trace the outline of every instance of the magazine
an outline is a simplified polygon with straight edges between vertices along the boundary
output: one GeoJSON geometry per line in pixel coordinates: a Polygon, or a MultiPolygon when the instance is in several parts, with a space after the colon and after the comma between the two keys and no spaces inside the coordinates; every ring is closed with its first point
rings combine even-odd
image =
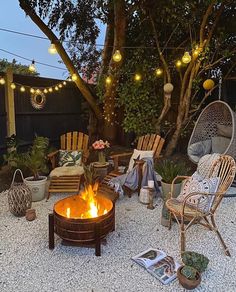
{"type": "Polygon", "coordinates": [[[167,284],[176,278],[176,274],[177,270],[180,266],[180,264],[174,261],[172,257],[167,255],[164,251],[156,249],[150,248],[143,252],[131,258],[135,261],[135,262],[142,266],[150,273],[155,277],[160,280],[163,284],[167,284]]]}

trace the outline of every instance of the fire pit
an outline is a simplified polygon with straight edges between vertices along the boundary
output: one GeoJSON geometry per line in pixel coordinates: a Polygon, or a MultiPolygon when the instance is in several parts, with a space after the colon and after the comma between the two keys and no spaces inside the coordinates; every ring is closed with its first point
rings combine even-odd
{"type": "Polygon", "coordinates": [[[92,186],[88,186],[83,193],[65,198],[55,203],[54,207],[53,214],[49,214],[49,248],[54,249],[54,232],[63,239],[62,243],[67,245],[90,246],[94,246],[96,256],[101,256],[101,241],[107,234],[115,229],[115,206],[111,200],[102,196],[96,191],[94,192],[94,188],[92,186]]]}

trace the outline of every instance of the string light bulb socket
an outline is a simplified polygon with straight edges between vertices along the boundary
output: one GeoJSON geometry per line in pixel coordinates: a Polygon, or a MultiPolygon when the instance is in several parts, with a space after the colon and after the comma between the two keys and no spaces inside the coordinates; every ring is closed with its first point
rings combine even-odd
{"type": "Polygon", "coordinates": [[[122,56],[119,50],[116,50],[114,54],[113,53],[113,57],[112,57],[114,62],[120,62],[122,58],[122,56]]]}
{"type": "Polygon", "coordinates": [[[48,49],[48,52],[53,55],[57,54],[57,52],[56,47],[54,43],[51,43],[48,49]]]}

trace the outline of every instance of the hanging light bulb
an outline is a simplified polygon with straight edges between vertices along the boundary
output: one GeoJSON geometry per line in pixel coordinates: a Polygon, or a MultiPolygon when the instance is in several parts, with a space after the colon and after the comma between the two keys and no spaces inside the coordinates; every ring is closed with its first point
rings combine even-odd
{"type": "Polygon", "coordinates": [[[51,54],[57,54],[57,52],[56,47],[54,43],[51,43],[51,44],[48,49],[48,52],[51,54]]]}
{"type": "Polygon", "coordinates": [[[48,89],[47,91],[46,87],[43,91],[45,94],[48,93],[48,89]]]}
{"type": "Polygon", "coordinates": [[[74,72],[74,74],[72,74],[72,81],[76,81],[77,80],[77,76],[74,72]]]}
{"type": "Polygon", "coordinates": [[[70,83],[72,81],[71,77],[68,77],[67,79],[70,83]]]}
{"type": "Polygon", "coordinates": [[[58,86],[55,86],[55,90],[58,91],[59,90],[58,86]]]}
{"type": "Polygon", "coordinates": [[[16,87],[17,86],[13,83],[11,83],[10,87],[14,90],[16,87]]]}
{"type": "Polygon", "coordinates": [[[140,81],[142,78],[141,74],[137,73],[134,75],[134,80],[136,81],[140,81]]]}
{"type": "Polygon", "coordinates": [[[25,92],[25,87],[23,86],[21,86],[20,89],[21,92],[25,92]]]}
{"type": "Polygon", "coordinates": [[[48,90],[49,92],[53,92],[53,88],[51,86],[48,90]]]}
{"type": "Polygon", "coordinates": [[[181,67],[182,63],[180,60],[177,60],[175,64],[177,68],[181,67]]]}
{"type": "Polygon", "coordinates": [[[30,93],[33,93],[31,94],[35,93],[35,89],[34,88],[30,88],[30,93]]]}
{"type": "Polygon", "coordinates": [[[155,72],[157,76],[161,76],[163,72],[164,71],[160,68],[157,68],[155,72]]]}
{"type": "Polygon", "coordinates": [[[41,93],[40,89],[36,89],[36,93],[39,94],[41,93]]]}
{"type": "Polygon", "coordinates": [[[186,64],[190,63],[191,59],[191,57],[189,53],[190,52],[185,52],[182,58],[182,62],[185,64],[186,64]]]}
{"type": "Polygon", "coordinates": [[[64,86],[61,84],[58,85],[60,89],[61,88],[64,86]]]}
{"type": "Polygon", "coordinates": [[[36,72],[35,62],[33,59],[32,62],[29,66],[29,68],[28,68],[30,72],[36,72]]]}
{"type": "Polygon", "coordinates": [[[63,81],[63,85],[66,85],[67,84],[66,81],[63,81]]]}
{"type": "Polygon", "coordinates": [[[0,79],[0,84],[3,85],[5,84],[5,80],[2,76],[0,79]]]}
{"type": "Polygon", "coordinates": [[[113,57],[112,57],[115,62],[120,62],[122,58],[122,56],[119,50],[116,50],[114,54],[113,53],[113,57]]]}
{"type": "Polygon", "coordinates": [[[112,80],[110,76],[109,76],[107,77],[106,77],[105,81],[107,85],[111,84],[112,80]]]}

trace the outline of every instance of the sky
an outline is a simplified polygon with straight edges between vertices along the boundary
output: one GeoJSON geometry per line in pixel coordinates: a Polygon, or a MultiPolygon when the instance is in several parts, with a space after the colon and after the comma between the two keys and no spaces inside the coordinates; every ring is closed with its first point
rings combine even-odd
{"type": "MultiPolygon", "coordinates": [[[[59,79],[65,79],[68,75],[67,71],[63,63],[60,64],[57,62],[61,60],[58,54],[54,55],[50,55],[48,52],[48,48],[50,44],[50,40],[45,40],[28,37],[6,32],[0,30],[0,49],[6,50],[10,52],[32,60],[60,67],[64,69],[64,70],[57,69],[44,66],[36,63],[37,72],[40,73],[41,78],[42,77],[54,78],[59,79]]],[[[0,29],[7,29],[41,36],[46,37],[37,26],[33,22],[30,18],[26,16],[24,12],[19,6],[18,0],[1,0],[0,19],[0,29]]],[[[4,52],[0,51],[0,59],[6,59],[11,62],[14,58],[20,63],[28,66],[31,62],[22,59],[18,57],[13,56],[4,52]]],[[[104,33],[101,34],[97,42],[99,43],[103,42],[103,37],[104,33]]],[[[101,24],[102,32],[104,30],[101,24]]]]}

